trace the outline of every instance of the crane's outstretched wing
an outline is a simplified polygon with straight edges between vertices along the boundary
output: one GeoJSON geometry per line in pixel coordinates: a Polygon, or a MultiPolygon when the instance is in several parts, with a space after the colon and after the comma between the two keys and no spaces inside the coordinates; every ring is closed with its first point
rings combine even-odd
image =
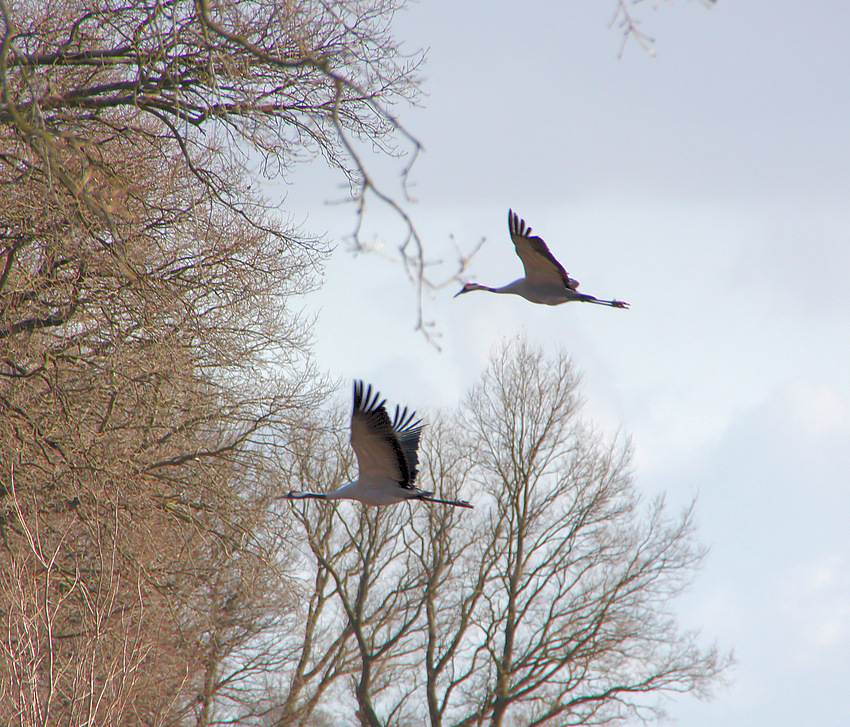
{"type": "Polygon", "coordinates": [[[399,483],[401,487],[412,489],[417,474],[418,456],[417,451],[422,428],[421,419],[415,421],[415,412],[408,413],[408,409],[400,410],[397,405],[394,420],[390,420],[385,407],[385,402],[377,391],[373,394],[371,385],[364,387],[363,381],[354,381],[354,404],[351,423],[351,443],[358,461],[361,482],[389,479],[399,483]]]}
{"type": "Polygon", "coordinates": [[[577,290],[579,283],[575,279],[571,279],[563,267],[552,254],[544,241],[540,237],[531,235],[531,228],[515,213],[509,209],[509,229],[516,251],[524,266],[526,279],[530,284],[545,285],[562,285],[571,290],[577,290]]]}

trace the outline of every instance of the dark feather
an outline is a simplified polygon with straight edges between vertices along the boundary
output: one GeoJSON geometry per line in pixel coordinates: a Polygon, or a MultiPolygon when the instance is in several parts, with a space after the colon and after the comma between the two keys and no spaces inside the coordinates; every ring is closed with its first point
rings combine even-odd
{"type": "Polygon", "coordinates": [[[354,381],[354,404],[352,416],[359,416],[363,419],[370,431],[384,439],[395,453],[401,478],[398,485],[411,490],[417,474],[418,457],[417,450],[422,429],[421,419],[415,420],[415,412],[408,413],[406,406],[402,411],[397,405],[394,420],[390,420],[385,407],[386,400],[382,399],[377,391],[373,395],[371,385],[364,386],[363,381],[354,381]]]}
{"type": "MultiPolygon", "coordinates": [[[[579,286],[578,281],[571,278],[563,267],[552,254],[544,240],[540,237],[531,235],[532,229],[527,223],[511,210],[509,210],[509,230],[512,238],[518,237],[527,242],[533,252],[550,263],[561,279],[565,287],[571,290],[577,290],[579,286]]],[[[533,278],[534,270],[530,269],[528,262],[521,253],[517,246],[517,252],[524,264],[527,278],[533,278]]],[[[515,246],[517,245],[515,238],[514,240],[515,246]]]]}

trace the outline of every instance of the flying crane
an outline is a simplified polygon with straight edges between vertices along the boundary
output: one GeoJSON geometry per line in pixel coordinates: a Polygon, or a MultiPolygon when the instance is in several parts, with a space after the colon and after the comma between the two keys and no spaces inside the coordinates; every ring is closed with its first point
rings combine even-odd
{"type": "Polygon", "coordinates": [[[354,381],[354,403],[351,421],[351,443],[358,461],[359,475],[357,479],[332,492],[322,493],[291,491],[277,499],[356,500],[368,505],[380,506],[389,505],[408,500],[419,500],[469,508],[474,507],[469,502],[434,498],[433,492],[420,490],[414,483],[417,474],[419,438],[424,426],[421,419],[416,419],[416,413],[396,406],[394,419],[390,419],[385,407],[386,401],[370,386],[364,387],[363,381],[354,381]]]}
{"type": "Polygon", "coordinates": [[[591,295],[578,292],[579,282],[568,275],[563,267],[552,254],[543,239],[537,236],[531,236],[531,228],[513,211],[509,210],[509,231],[517,253],[523,264],[526,276],[500,288],[495,288],[468,282],[454,297],[476,290],[482,290],[494,293],[518,295],[536,304],[555,305],[572,301],[578,301],[610,306],[617,308],[628,308],[630,304],[617,300],[601,300],[591,295]]]}

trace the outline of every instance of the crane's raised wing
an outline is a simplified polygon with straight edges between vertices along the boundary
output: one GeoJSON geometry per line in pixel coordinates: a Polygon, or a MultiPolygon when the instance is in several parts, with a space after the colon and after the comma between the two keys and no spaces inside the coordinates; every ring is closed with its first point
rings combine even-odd
{"type": "Polygon", "coordinates": [[[357,457],[361,482],[374,482],[388,478],[398,483],[401,487],[412,488],[417,473],[418,457],[417,451],[422,428],[421,419],[415,420],[415,412],[408,413],[407,407],[401,411],[397,405],[394,420],[390,420],[385,407],[385,402],[376,390],[373,394],[371,385],[364,388],[363,381],[354,381],[354,404],[351,423],[351,443],[357,457]]]}
{"type": "Polygon", "coordinates": [[[552,254],[544,241],[540,237],[531,235],[531,228],[515,213],[509,209],[509,229],[516,251],[524,266],[526,279],[529,283],[537,285],[560,285],[575,291],[579,285],[578,281],[571,279],[563,267],[552,254]]]}

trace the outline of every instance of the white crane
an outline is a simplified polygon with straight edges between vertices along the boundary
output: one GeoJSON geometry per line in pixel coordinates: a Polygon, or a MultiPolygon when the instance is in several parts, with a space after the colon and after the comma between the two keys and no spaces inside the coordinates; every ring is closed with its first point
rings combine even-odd
{"type": "Polygon", "coordinates": [[[421,500],[469,508],[474,507],[466,501],[446,500],[432,497],[433,492],[424,491],[413,485],[417,474],[419,440],[423,427],[421,418],[415,420],[415,412],[408,413],[407,406],[402,411],[397,405],[394,418],[391,422],[384,405],[385,401],[376,390],[373,396],[371,385],[364,389],[363,381],[354,381],[354,403],[351,421],[351,444],[355,452],[359,468],[359,477],[354,481],[330,493],[315,493],[292,491],[278,499],[312,499],[330,500],[345,499],[356,500],[368,505],[385,506],[408,500],[421,500]]]}
{"type": "Polygon", "coordinates": [[[549,305],[556,305],[571,301],[580,301],[620,308],[628,308],[630,304],[617,300],[602,300],[590,295],[578,292],[579,282],[571,278],[552,254],[543,239],[531,235],[531,228],[513,211],[509,210],[509,230],[517,253],[523,264],[526,276],[500,288],[494,288],[474,283],[468,283],[453,297],[476,290],[484,290],[494,293],[519,295],[534,303],[549,305]]]}

